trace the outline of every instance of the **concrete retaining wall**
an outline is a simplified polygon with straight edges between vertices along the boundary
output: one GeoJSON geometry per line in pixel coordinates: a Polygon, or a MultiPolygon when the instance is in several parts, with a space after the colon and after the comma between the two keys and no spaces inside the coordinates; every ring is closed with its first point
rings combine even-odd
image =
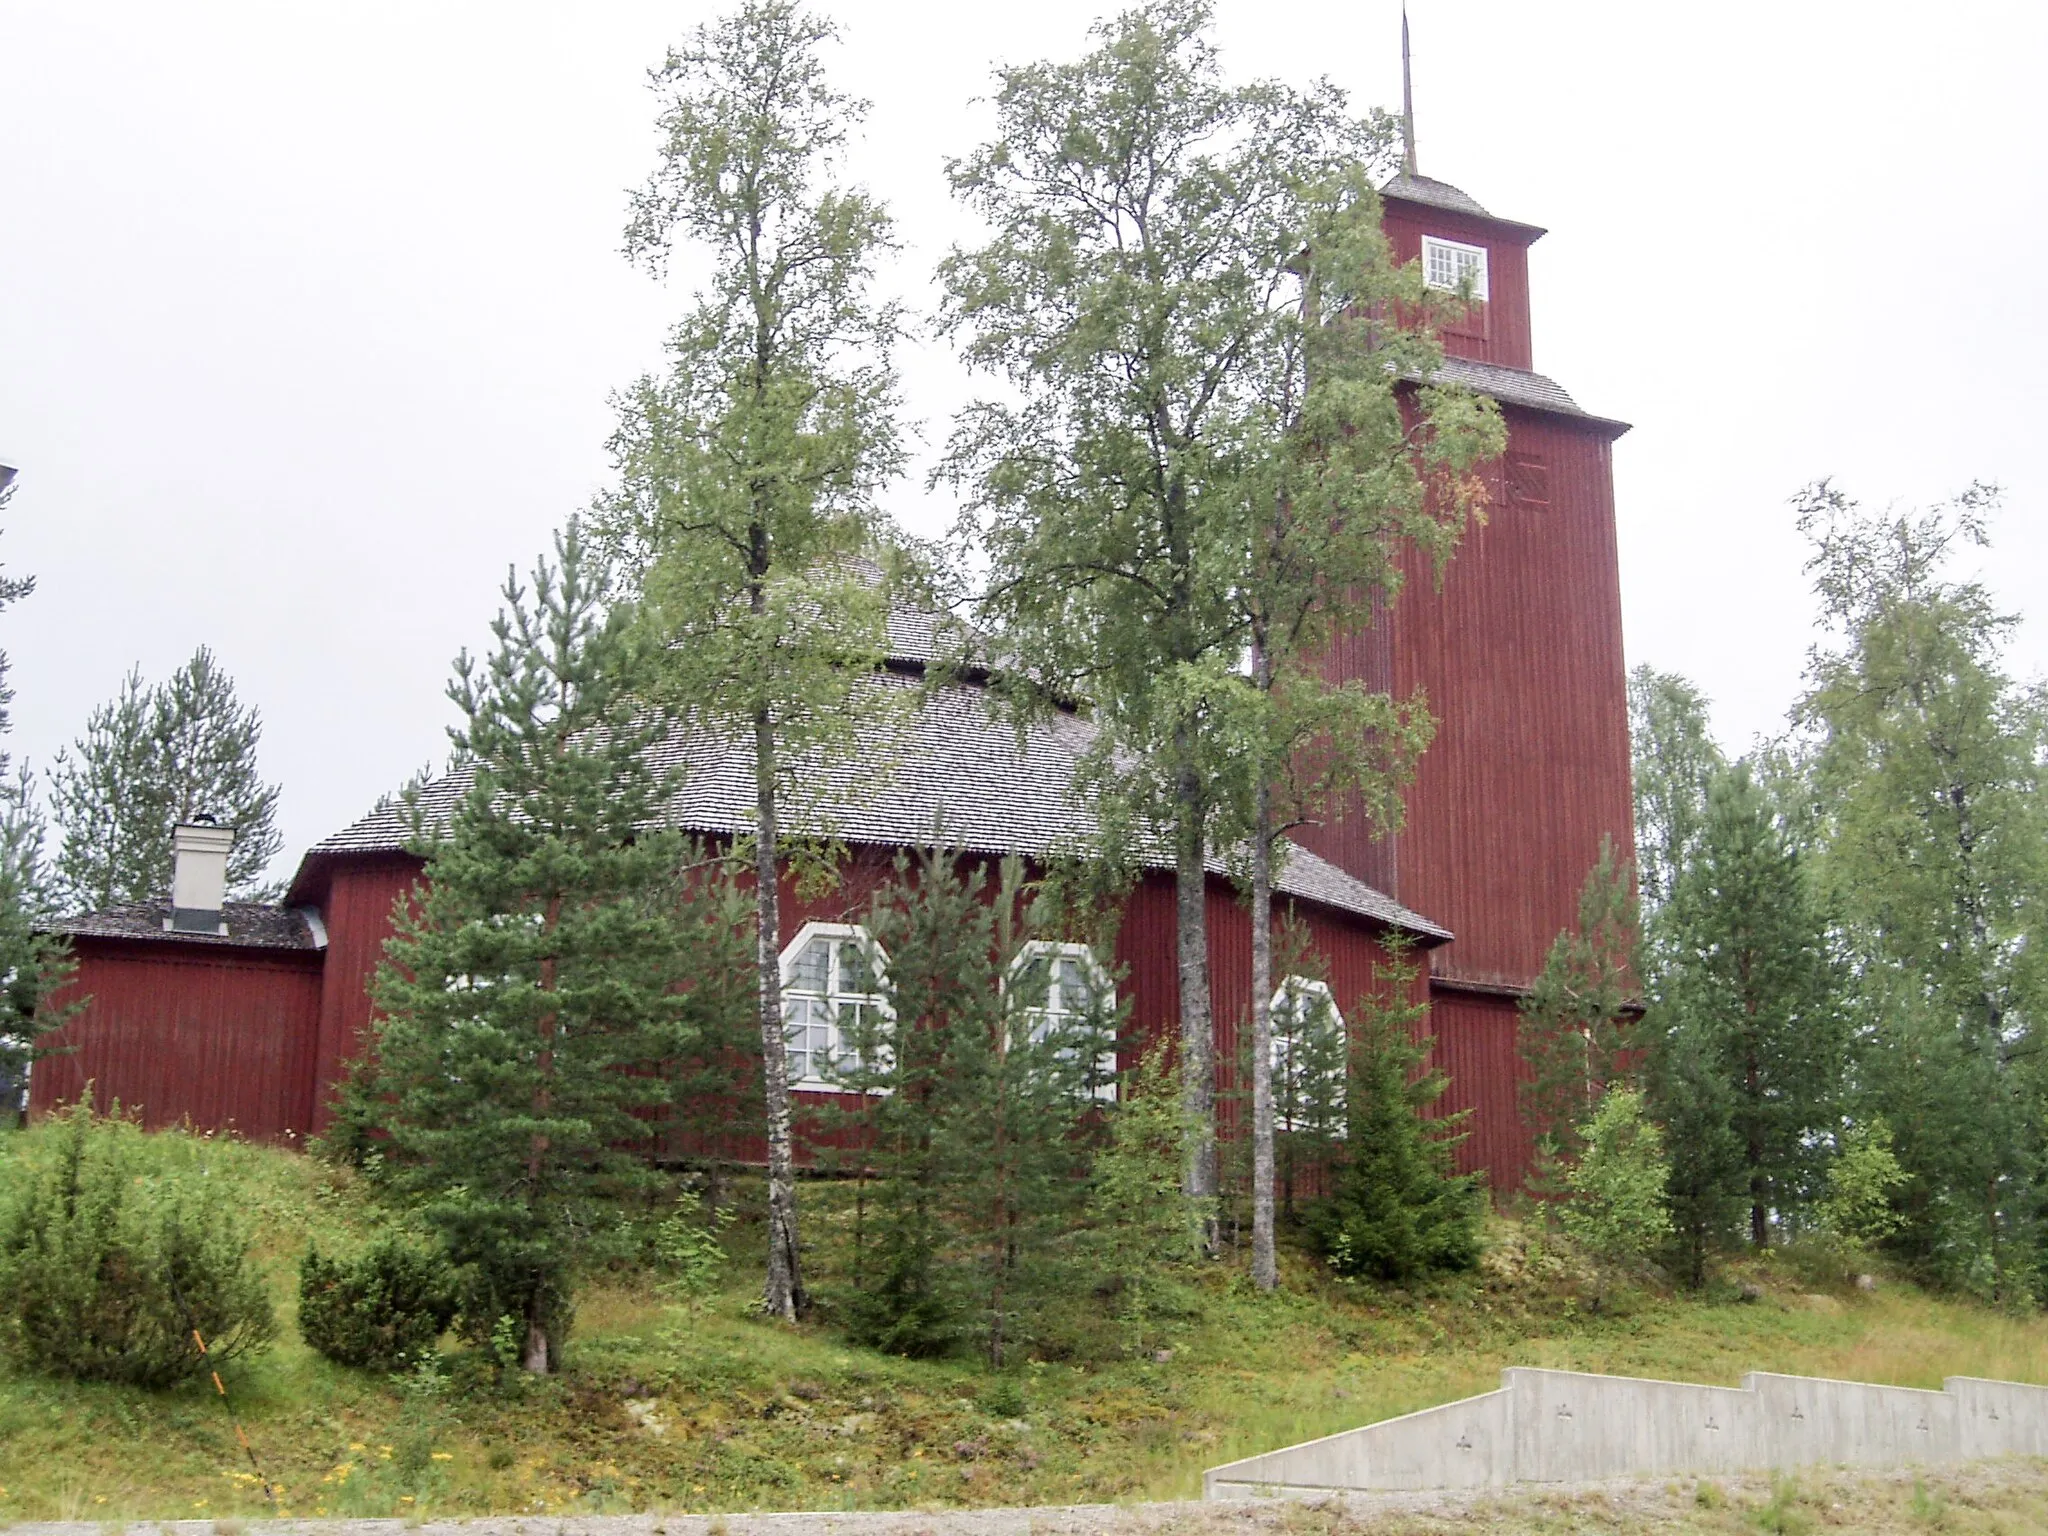
{"type": "Polygon", "coordinates": [[[1214,1499],[1265,1493],[1365,1490],[1416,1491],[1692,1473],[1711,1474],[1812,1465],[1890,1466],[2014,1455],[2048,1455],[2048,1387],[1950,1377],[1941,1392],[1754,1372],[1733,1388],[1526,1368],[1509,1368],[1493,1392],[1220,1466],[1205,1473],[1205,1496],[1214,1499]]]}

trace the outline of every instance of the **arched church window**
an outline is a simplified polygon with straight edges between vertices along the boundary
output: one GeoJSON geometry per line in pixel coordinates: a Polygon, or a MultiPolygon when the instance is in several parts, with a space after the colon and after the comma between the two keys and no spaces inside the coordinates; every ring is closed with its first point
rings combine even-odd
{"type": "Polygon", "coordinates": [[[1013,963],[1004,987],[1019,999],[1019,1014],[1033,1043],[1052,1041],[1061,1060],[1085,1064],[1085,1082],[1091,1098],[1115,1100],[1117,1061],[1115,1043],[1116,998],[1113,982],[1086,944],[1033,941],[1025,945],[1013,963]]]}
{"type": "Polygon", "coordinates": [[[1327,983],[1299,975],[1286,977],[1274,993],[1270,1006],[1270,1053],[1276,1130],[1340,1138],[1344,1135],[1348,1055],[1348,1029],[1327,983]]]}
{"type": "Polygon", "coordinates": [[[783,951],[780,964],[789,1079],[791,1086],[816,1091],[846,1091],[846,1079],[863,1070],[863,1048],[880,1058],[883,1049],[874,1037],[890,1016],[884,992],[886,957],[864,928],[846,924],[807,923],[783,951]]]}

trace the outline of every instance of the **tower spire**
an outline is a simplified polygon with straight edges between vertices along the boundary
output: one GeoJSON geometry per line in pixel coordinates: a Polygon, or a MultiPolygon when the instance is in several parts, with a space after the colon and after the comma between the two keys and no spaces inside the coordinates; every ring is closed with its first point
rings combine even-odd
{"type": "Polygon", "coordinates": [[[1412,178],[1417,175],[1417,166],[1410,55],[1410,39],[1406,0],[1403,0],[1401,11],[1401,48],[1403,99],[1402,123],[1403,175],[1412,178]]]}

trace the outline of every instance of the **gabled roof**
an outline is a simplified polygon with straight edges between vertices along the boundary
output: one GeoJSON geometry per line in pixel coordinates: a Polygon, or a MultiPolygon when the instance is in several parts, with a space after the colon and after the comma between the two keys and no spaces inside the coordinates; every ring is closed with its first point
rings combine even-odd
{"type": "Polygon", "coordinates": [[[222,919],[229,931],[225,934],[169,930],[166,925],[172,914],[172,904],[165,900],[123,905],[51,921],[44,931],[69,937],[138,940],[197,945],[202,947],[313,951],[324,947],[324,937],[311,926],[306,915],[297,909],[252,902],[227,902],[222,909],[222,919]]]}
{"type": "MultiPolygon", "coordinates": [[[[850,843],[902,847],[942,845],[968,852],[1046,857],[1081,851],[1098,829],[1093,813],[1074,791],[1075,769],[1095,738],[1095,727],[1079,716],[1059,713],[1030,724],[1023,733],[991,715],[985,689],[965,683],[927,684],[922,678],[884,671],[866,683],[860,739],[794,780],[808,788],[785,809],[791,828],[835,836],[850,843]]],[[[753,826],[754,772],[751,742],[679,726],[657,748],[657,761],[676,783],[662,822],[677,829],[710,834],[741,834],[753,826]]],[[[1448,940],[1450,932],[1304,849],[1289,848],[1276,890],[1409,931],[1428,943],[1448,940]]],[[[311,875],[337,858],[402,851],[408,840],[406,807],[390,802],[310,849],[292,893],[297,900],[311,894],[311,875]]],[[[425,785],[419,801],[429,825],[444,825],[473,780],[460,770],[425,785]]],[[[1148,867],[1170,868],[1170,856],[1154,850],[1144,860],[1148,867]]],[[[899,638],[892,622],[891,650],[899,638]]]]}

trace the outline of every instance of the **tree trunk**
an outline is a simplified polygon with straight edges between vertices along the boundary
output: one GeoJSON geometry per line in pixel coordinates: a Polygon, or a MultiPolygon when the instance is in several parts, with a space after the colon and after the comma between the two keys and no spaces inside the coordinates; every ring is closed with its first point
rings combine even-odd
{"type": "Polygon", "coordinates": [[[773,723],[767,709],[760,709],[755,718],[757,785],[757,960],[768,1159],[768,1251],[763,1303],[768,1315],[793,1321],[805,1311],[806,1299],[802,1285],[793,1163],[792,1110],[781,993],[777,818],[773,723]]]}
{"type": "Polygon", "coordinates": [[[1274,1195],[1275,1175],[1275,1123],[1272,1075],[1272,967],[1271,888],[1273,843],[1271,798],[1268,786],[1261,782],[1256,788],[1250,916],[1251,925],[1253,1182],[1252,1243],[1252,1277],[1257,1288],[1270,1292],[1277,1284],[1274,1195]]]}
{"type": "Polygon", "coordinates": [[[529,1373],[545,1375],[550,1370],[551,1362],[550,1342],[546,1330],[538,1317],[529,1316],[522,1362],[523,1369],[529,1373]]]}
{"type": "MultiPolygon", "coordinates": [[[[1176,921],[1183,1105],[1189,1128],[1183,1191],[1192,1198],[1212,1199],[1218,1191],[1213,1111],[1214,1087],[1212,1010],[1206,936],[1206,843],[1200,783],[1190,759],[1192,750],[1184,728],[1181,734],[1182,763],[1177,786],[1176,921]]],[[[1213,1254],[1218,1239],[1213,1214],[1207,1221],[1207,1245],[1213,1254]]]]}

